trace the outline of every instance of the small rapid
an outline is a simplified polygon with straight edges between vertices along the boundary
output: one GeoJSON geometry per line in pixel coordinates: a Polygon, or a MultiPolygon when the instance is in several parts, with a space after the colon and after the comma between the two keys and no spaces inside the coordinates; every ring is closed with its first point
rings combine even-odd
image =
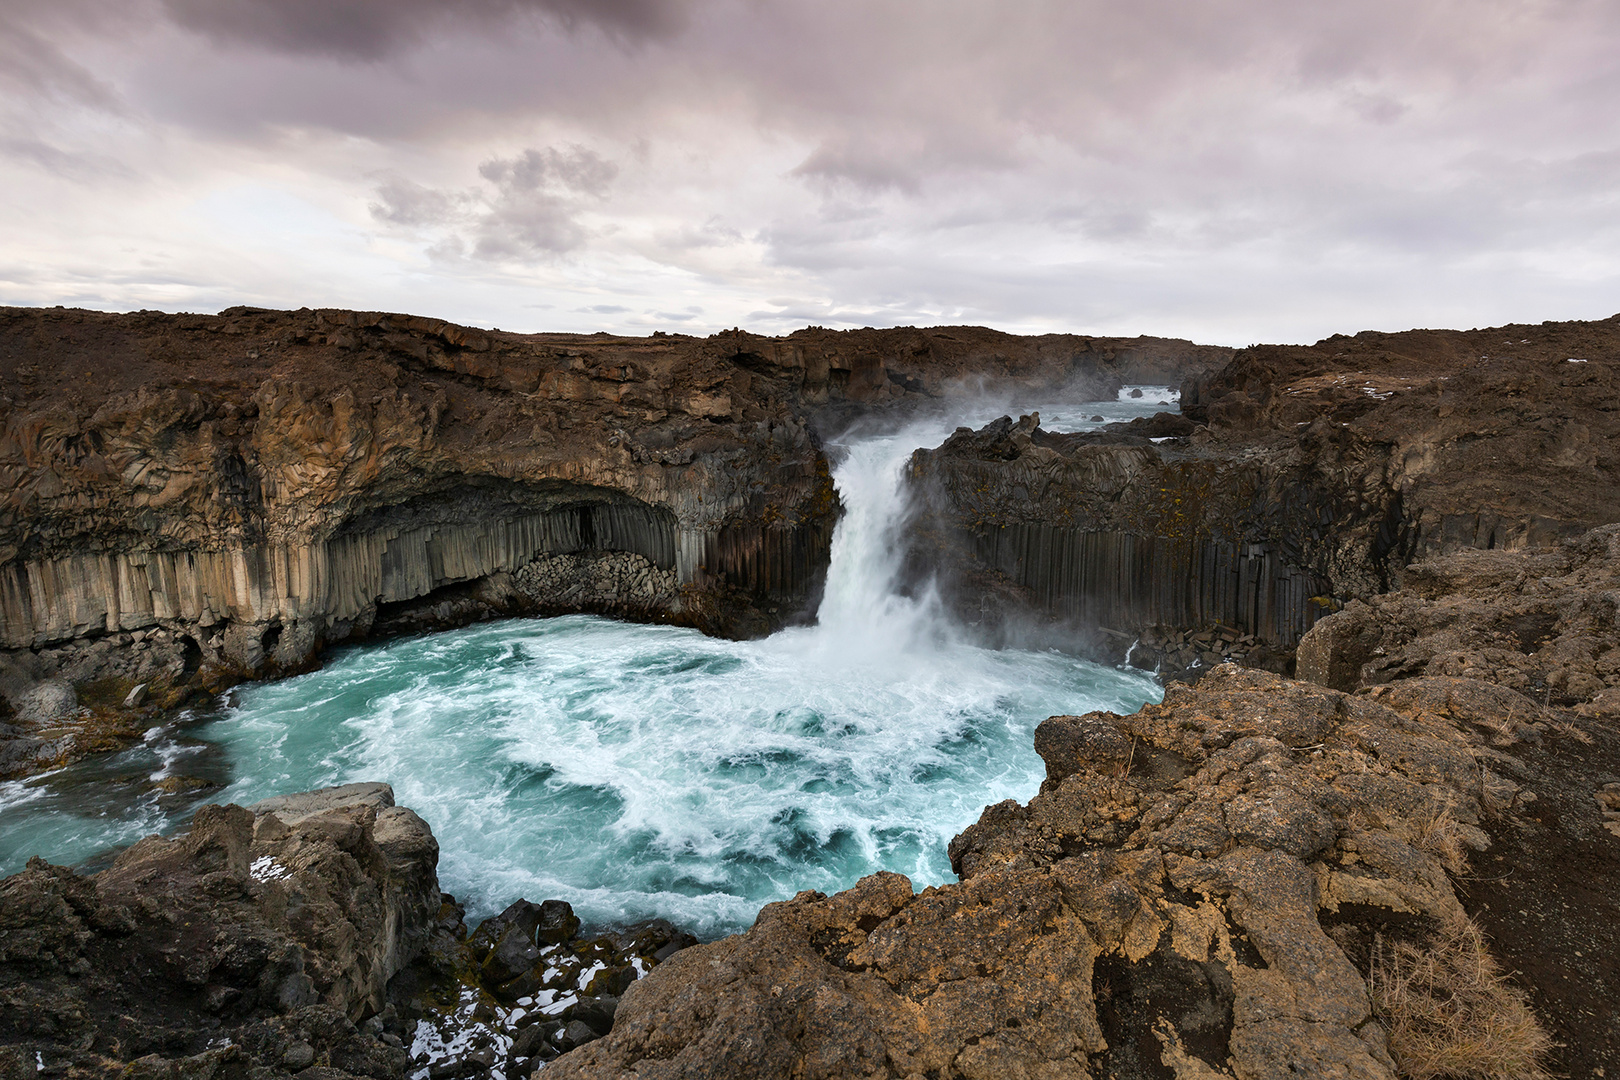
{"type": "MultiPolygon", "coordinates": [[[[208,801],[250,803],[268,796],[358,780],[383,779],[431,824],[441,844],[440,882],[481,918],[519,896],[568,900],[588,923],[609,924],[662,915],[709,937],[746,927],[761,905],[809,888],[833,892],[880,868],[906,873],[918,887],[952,880],[945,845],[990,803],[1033,796],[1045,772],[1030,737],[1046,715],[1104,709],[1128,712],[1161,695],[1154,679],[1054,652],[983,649],[956,630],[930,589],[905,594],[897,585],[904,511],[902,471],[912,449],[941,442],[955,422],[933,421],[894,434],[849,436],[829,447],[843,507],[817,622],[757,641],[727,642],[684,629],[621,623],[591,616],[506,620],[423,637],[338,649],[310,675],[239,688],[220,709],[154,730],[140,747],[43,778],[0,786],[0,872],[13,872],[30,853],[71,862],[179,823],[183,811],[149,781],[181,774],[224,782],[208,801]],[[144,794],[95,802],[112,779],[144,777],[144,794]]],[[[1165,403],[1159,391],[1136,400],[1042,409],[1067,431],[1150,412],[1165,403]]]]}

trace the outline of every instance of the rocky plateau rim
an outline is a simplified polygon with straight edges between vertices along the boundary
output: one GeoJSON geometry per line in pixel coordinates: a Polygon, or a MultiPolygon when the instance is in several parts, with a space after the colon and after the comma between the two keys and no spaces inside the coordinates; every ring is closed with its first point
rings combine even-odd
{"type": "MultiPolygon", "coordinates": [[[[1183,381],[1186,449],[1050,441],[1034,430],[987,429],[937,458],[933,532],[923,529],[919,565],[956,569],[958,610],[979,615],[1009,597],[1053,626],[1076,610],[1046,570],[975,544],[986,528],[1019,529],[1025,553],[1066,534],[1169,538],[1223,573],[1223,529],[1248,536],[1232,567],[1287,591],[1300,574],[1318,574],[1344,609],[1317,613],[1297,643],[1298,682],[1232,665],[1132,716],[1054,717],[1036,736],[1049,778],[1034,801],[993,807],[950,846],[962,882],[921,893],[883,874],[833,898],[808,894],[765,910],[749,933],[670,954],[653,979],[628,985],[608,1031],[547,1065],[547,1075],[795,1075],[813,1061],[824,1076],[1384,1075],[1412,1069],[1370,966],[1380,941],[1432,945],[1461,912],[1483,926],[1557,1043],[1547,1061],[1566,1072],[1615,1067],[1614,971],[1620,913],[1593,882],[1612,879],[1619,668],[1615,530],[1587,530],[1613,516],[1615,321],[1329,339],[1310,347],[1256,347],[1183,381]],[[1074,494],[1109,486],[1188,499],[1093,507],[1074,494]],[[1207,482],[1189,459],[1219,466],[1207,482]]],[[[469,987],[455,914],[423,884],[426,837],[392,807],[362,805],[273,826],[210,807],[184,837],[133,847],[92,884],[40,865],[0,885],[8,932],[3,1019],[70,1071],[134,1068],[165,1076],[326,1071],[399,1076],[387,1039],[434,977],[469,987]],[[127,898],[154,884],[222,926],[253,925],[242,946],[184,964],[174,921],[127,898]],[[101,965],[144,962],[169,1016],[121,1029],[75,986],[120,985],[101,965]],[[363,944],[351,957],[289,910],[360,911],[368,904],[404,938],[352,921],[338,936],[363,944]],[[308,851],[311,878],[258,880],[259,846],[308,851]],[[432,947],[448,940],[401,1007],[387,989],[432,947]],[[201,1051],[196,1017],[237,1024],[227,1048],[201,1051]],[[132,929],[158,951],[115,958],[132,929]]],[[[805,407],[906,399],[909,374],[892,354],[818,365],[741,339],[682,370],[725,374],[727,393],[643,402],[558,378],[542,413],[586,407],[619,420],[674,411],[739,428],[805,407]]],[[[419,371],[455,371],[465,396],[407,421],[401,458],[433,464],[435,440],[508,409],[510,369],[472,361],[487,352],[440,333],[356,317],[302,361],[360,360],[398,390],[419,371]]],[[[109,479],[98,467],[58,470],[95,426],[73,421],[7,447],[9,465],[51,521],[109,479]]],[[[610,598],[658,566],[655,534],[617,549],[545,549],[562,576],[610,558],[610,598]]],[[[478,997],[467,1016],[492,1032],[438,1078],[527,1068],[499,1027],[514,1022],[478,997]]],[[[291,441],[322,456],[337,417],[297,401],[291,441]]],[[[1163,553],[1112,540],[1074,565],[1105,567],[1163,553]]],[[[756,591],[732,611],[783,605],[797,584],[789,575],[756,591]]],[[[235,473],[212,452],[192,460],[206,496],[235,473]]],[[[226,417],[186,420],[193,444],[232,436],[226,417]]],[[[1276,644],[1278,626],[1251,608],[1242,635],[1276,644]]],[[[563,454],[593,459],[627,447],[588,439],[563,454]]],[[[220,525],[183,498],[177,520],[205,530],[220,525]]],[[[814,520],[815,483],[799,487],[798,523],[814,520]]],[[[522,918],[507,951],[542,948],[522,918]]],[[[350,462],[371,460],[370,442],[346,437],[350,462]]]]}

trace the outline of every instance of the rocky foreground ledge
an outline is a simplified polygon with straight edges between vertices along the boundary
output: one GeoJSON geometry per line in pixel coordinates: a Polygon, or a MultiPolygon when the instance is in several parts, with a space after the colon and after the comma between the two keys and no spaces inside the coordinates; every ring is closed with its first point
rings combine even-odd
{"type": "Polygon", "coordinates": [[[661,922],[590,937],[562,904],[516,903],[469,935],[454,901],[438,891],[433,834],[382,785],[359,785],[243,807],[205,807],[184,836],[142,840],[93,878],[38,861],[0,884],[0,1077],[120,1077],[129,1080],[346,1080],[513,1080],[520,1075],[593,1078],[1198,1078],[1606,1075],[1620,1065],[1620,720],[1611,691],[1620,680],[1620,526],[1607,526],[1549,552],[1463,552],[1411,568],[1412,588],[1321,620],[1301,644],[1301,670],[1338,688],[1226,664],[1136,713],[1050,717],[1034,735],[1048,775],[1035,799],[992,806],[949,847],[960,882],[918,891],[901,875],[880,873],[833,897],[811,892],[765,908],[749,932],[701,946],[661,922]]]}
{"type": "Polygon", "coordinates": [[[606,935],[584,935],[568,904],[519,901],[469,935],[459,905],[437,887],[438,846],[428,825],[410,809],[395,806],[389,785],[372,782],[271,799],[251,807],[203,806],[187,832],[171,839],[150,836],[119,855],[112,867],[89,878],[38,859],[0,884],[0,1078],[119,1077],[125,1080],[260,1080],[297,1075],[303,1080],[514,1077],[610,1030],[619,992],[693,938],[658,920],[606,935]]]}

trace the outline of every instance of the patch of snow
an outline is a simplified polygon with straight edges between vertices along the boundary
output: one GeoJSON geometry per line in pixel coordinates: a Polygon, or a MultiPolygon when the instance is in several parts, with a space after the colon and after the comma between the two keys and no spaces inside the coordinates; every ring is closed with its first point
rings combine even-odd
{"type": "Polygon", "coordinates": [[[250,875],[255,881],[265,882],[287,878],[291,876],[291,871],[284,867],[271,856],[266,855],[254,860],[250,867],[250,875]]]}
{"type": "Polygon", "coordinates": [[[604,961],[598,960],[578,977],[576,985],[581,992],[585,991],[591,980],[598,973],[606,970],[608,965],[604,961]]]}

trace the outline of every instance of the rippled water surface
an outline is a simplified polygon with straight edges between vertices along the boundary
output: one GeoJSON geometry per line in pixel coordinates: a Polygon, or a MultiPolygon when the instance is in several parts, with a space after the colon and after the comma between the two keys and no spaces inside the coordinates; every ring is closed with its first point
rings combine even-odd
{"type": "MultiPolygon", "coordinates": [[[[625,624],[588,616],[508,621],[339,651],[317,673],[238,689],[229,706],[154,730],[142,746],[28,782],[0,785],[0,871],[13,872],[30,853],[73,862],[178,823],[181,800],[149,790],[151,777],[185,775],[227,783],[210,801],[249,803],[270,795],[357,780],[382,779],[430,822],[442,845],[441,881],[481,916],[517,897],[567,899],[592,923],[662,915],[710,936],[746,926],[762,904],[807,888],[833,892],[880,868],[906,872],[918,886],[952,880],[944,846],[990,802],[1034,795],[1044,771],[1030,744],[1034,727],[1048,715],[1104,708],[1127,712],[1160,695],[1152,679],[1051,652],[984,650],[959,637],[930,595],[900,596],[893,591],[901,468],[911,449],[940,442],[955,420],[879,437],[851,437],[836,449],[835,479],[846,506],[817,623],[752,642],[719,641],[685,629],[625,624]]],[[[1068,431],[1156,410],[1166,396],[1150,392],[1146,399],[1042,409],[1045,427],[1068,431]]]]}

